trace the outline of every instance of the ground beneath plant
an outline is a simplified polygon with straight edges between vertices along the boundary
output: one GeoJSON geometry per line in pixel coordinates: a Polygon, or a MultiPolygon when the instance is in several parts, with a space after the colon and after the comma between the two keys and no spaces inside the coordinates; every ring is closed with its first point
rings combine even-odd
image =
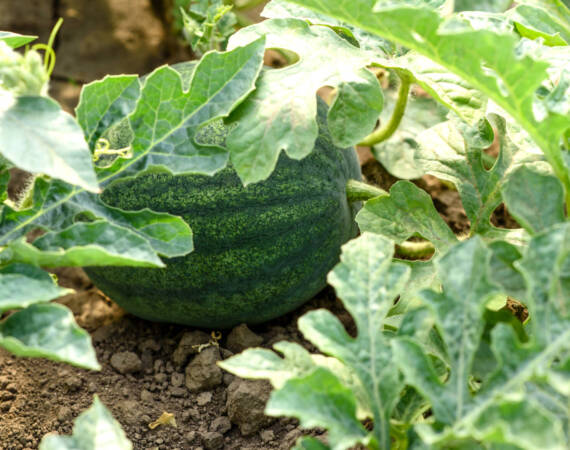
{"type": "MultiPolygon", "coordinates": [[[[355,332],[353,322],[331,288],[327,288],[298,310],[271,322],[250,328],[243,326],[224,331],[219,339],[212,339],[211,330],[198,330],[180,326],[153,323],[128,315],[96,289],[81,269],[64,268],[56,272],[61,284],[75,289],[76,293],[57,300],[71,309],[80,325],[90,333],[102,370],[97,373],[42,359],[16,358],[0,349],[0,450],[36,449],[45,433],[71,434],[74,419],[92,404],[94,394],[98,396],[121,424],[136,449],[289,449],[300,435],[307,433],[326,440],[323,430],[301,430],[294,419],[265,417],[262,409],[271,389],[265,381],[242,381],[216,367],[215,362],[251,346],[271,347],[273,343],[282,340],[298,342],[311,351],[316,351],[300,334],[296,325],[298,318],[310,309],[327,308],[339,317],[351,333],[355,332]],[[172,416],[176,422],[150,427],[164,412],[172,416]]],[[[168,0],[57,0],[50,2],[21,1],[0,3],[0,29],[39,35],[44,43],[56,18],[64,16],[65,24],[56,43],[57,61],[52,93],[69,111],[74,110],[81,84],[111,73],[146,73],[161,64],[189,59],[192,55],[169,31],[168,0]]],[[[457,234],[465,233],[470,226],[456,190],[450,189],[433,177],[427,176],[415,182],[430,193],[439,212],[457,234]]],[[[386,172],[365,148],[358,150],[366,180],[387,189],[397,180],[386,172]]],[[[512,227],[516,225],[501,205],[494,214],[493,221],[497,226],[512,227]]],[[[13,186],[17,193],[18,183],[13,186]]]]}

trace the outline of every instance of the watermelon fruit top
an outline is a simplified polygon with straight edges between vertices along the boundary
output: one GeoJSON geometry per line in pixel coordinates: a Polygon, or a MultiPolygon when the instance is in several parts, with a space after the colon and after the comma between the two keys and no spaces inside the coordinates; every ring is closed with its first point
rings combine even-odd
{"type": "MultiPolygon", "coordinates": [[[[326,125],[327,106],[319,98],[318,103],[319,136],[312,154],[301,160],[292,160],[282,152],[275,170],[267,180],[244,187],[233,168],[228,167],[213,176],[196,175],[144,174],[116,182],[106,188],[101,197],[107,204],[127,210],[150,209],[182,216],[193,229],[195,251],[183,257],[164,259],[167,268],[103,267],[88,267],[86,271],[98,288],[132,314],[150,320],[176,323],[205,328],[226,329],[241,323],[255,324],[283,315],[309,299],[325,286],[327,274],[338,261],[341,245],[356,235],[357,229],[354,219],[358,206],[347,201],[346,184],[349,179],[361,180],[360,168],[354,148],[342,149],[334,146],[326,125]]],[[[219,141],[219,133],[212,132],[212,141],[219,141]]],[[[208,133],[202,133],[200,140],[208,142],[208,133]]]]}

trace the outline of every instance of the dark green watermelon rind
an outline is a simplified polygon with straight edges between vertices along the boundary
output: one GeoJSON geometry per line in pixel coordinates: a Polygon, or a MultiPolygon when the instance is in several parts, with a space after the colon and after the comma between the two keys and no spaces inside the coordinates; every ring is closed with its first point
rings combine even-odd
{"type": "Polygon", "coordinates": [[[103,201],[126,210],[147,208],[183,216],[194,231],[195,251],[184,257],[165,260],[167,269],[150,269],[123,267],[92,267],[86,269],[95,284],[110,297],[131,313],[149,320],[179,323],[198,327],[224,329],[242,323],[253,324],[263,322],[291,311],[320,291],[326,285],[326,275],[339,259],[340,246],[358,232],[354,221],[355,207],[346,200],[345,184],[348,179],[361,177],[358,160],[353,149],[340,149],[333,146],[326,127],[326,107],[319,101],[320,135],[313,153],[298,162],[282,154],[274,172],[268,180],[244,188],[234,170],[228,167],[212,177],[200,175],[173,176],[165,173],[146,174],[112,183],[103,194],[103,201]],[[185,191],[192,195],[179,195],[185,191]]]}

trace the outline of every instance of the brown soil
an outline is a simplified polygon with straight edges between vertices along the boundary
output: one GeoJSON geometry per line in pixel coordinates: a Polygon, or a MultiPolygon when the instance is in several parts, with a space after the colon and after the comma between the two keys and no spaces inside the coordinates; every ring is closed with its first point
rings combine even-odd
{"type": "MultiPolygon", "coordinates": [[[[324,438],[323,430],[302,431],[295,420],[283,418],[271,421],[254,414],[256,399],[239,414],[237,392],[248,389],[264,398],[268,391],[261,381],[252,386],[226,373],[217,381],[194,392],[187,388],[187,366],[197,358],[190,356],[181,363],[177,350],[182,339],[195,330],[180,326],[152,323],[128,315],[96,289],[81,269],[60,269],[57,274],[62,285],[72,287],[76,293],[57,300],[72,310],[79,324],[90,332],[102,370],[93,372],[42,359],[17,358],[0,349],[0,450],[36,449],[45,433],[71,434],[73,420],[92,403],[96,393],[124,428],[135,449],[289,449],[302,433],[324,438]],[[149,425],[165,412],[174,415],[177,426],[162,425],[150,430],[149,425]],[[135,364],[127,371],[125,351],[135,354],[135,364]]],[[[192,54],[170,34],[166,11],[170,0],[65,0],[46,2],[20,0],[0,3],[0,29],[38,35],[44,43],[57,17],[64,17],[65,23],[56,43],[57,59],[51,93],[71,112],[76,104],[81,84],[114,73],[146,73],[158,65],[188,59],[192,54]]],[[[355,334],[354,324],[330,287],[298,310],[271,322],[251,328],[253,338],[269,349],[276,341],[285,340],[299,342],[311,351],[317,350],[302,338],[296,326],[297,318],[309,310],[320,307],[328,308],[340,318],[351,334],[355,334]]],[[[428,176],[416,182],[433,196],[436,208],[455,232],[462,233],[468,230],[469,225],[457,193],[434,178],[428,176]]],[[[386,172],[365,149],[358,149],[366,179],[387,189],[397,180],[386,172]]],[[[229,357],[231,344],[226,332],[212,352],[220,358],[229,357]]],[[[505,226],[512,225],[507,212],[496,213],[495,223],[505,226]]]]}

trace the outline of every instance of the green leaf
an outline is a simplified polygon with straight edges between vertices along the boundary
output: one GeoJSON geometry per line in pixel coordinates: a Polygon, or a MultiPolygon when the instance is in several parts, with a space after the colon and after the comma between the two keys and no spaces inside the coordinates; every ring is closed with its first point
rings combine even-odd
{"type": "Polygon", "coordinates": [[[525,292],[525,283],[521,273],[515,266],[515,262],[521,259],[522,255],[519,249],[513,245],[504,241],[496,241],[489,244],[492,254],[490,262],[490,274],[491,278],[495,284],[499,285],[503,288],[504,292],[516,299],[520,299],[524,298],[525,292]]]}
{"type": "Polygon", "coordinates": [[[305,314],[299,321],[299,328],[305,337],[318,347],[323,353],[336,357],[354,373],[367,395],[368,408],[373,414],[374,425],[373,436],[379,448],[388,448],[390,444],[390,427],[389,418],[398,400],[403,386],[401,378],[393,359],[392,353],[387,337],[381,332],[383,323],[395,299],[403,290],[409,275],[409,267],[396,263],[392,264],[393,248],[392,242],[380,236],[365,232],[358,238],[343,246],[340,263],[329,273],[328,280],[335,288],[344,305],[354,319],[358,332],[355,338],[349,337],[340,321],[327,310],[318,310],[305,314]]]}
{"type": "Polygon", "coordinates": [[[113,256],[115,263],[134,265],[148,265],[163,266],[155,253],[168,257],[182,256],[193,250],[191,229],[183,219],[166,213],[158,213],[145,209],[138,211],[125,211],[105,205],[99,196],[83,191],[56,180],[50,182],[37,178],[34,187],[34,202],[31,208],[19,210],[6,206],[0,214],[0,243],[5,244],[11,243],[11,248],[21,256],[15,257],[25,261],[42,261],[42,264],[50,266],[65,262],[69,265],[80,262],[84,265],[104,265],[104,258],[113,256]],[[39,227],[52,233],[30,244],[16,240],[35,227],[39,227]],[[92,220],[97,218],[107,220],[94,226],[74,223],[79,218],[92,220]],[[124,246],[135,245],[131,250],[124,246]],[[38,242],[41,247],[35,247],[38,242]]]}
{"type": "Polygon", "coordinates": [[[509,8],[513,0],[455,0],[455,11],[474,11],[497,12],[502,12],[509,8]]]}
{"type": "Polygon", "coordinates": [[[43,357],[57,361],[63,361],[80,367],[97,370],[101,369],[96,358],[89,334],[77,325],[71,312],[66,308],[58,304],[43,303],[45,304],[34,304],[22,310],[16,312],[0,323],[0,345],[18,356],[37,357],[43,357]]]}
{"type": "Polygon", "coordinates": [[[290,342],[282,341],[274,345],[275,349],[285,356],[282,358],[272,351],[267,349],[257,348],[250,348],[217,364],[222,368],[242,378],[268,379],[274,388],[280,389],[289,379],[306,375],[314,371],[317,366],[308,351],[298,344],[290,342]]]}
{"type": "Polygon", "coordinates": [[[8,169],[0,166],[0,215],[2,208],[2,203],[8,199],[8,184],[10,180],[10,173],[8,169]]]}
{"type": "Polygon", "coordinates": [[[540,448],[558,449],[563,450],[565,438],[560,421],[556,420],[552,415],[538,404],[529,401],[504,399],[485,409],[484,413],[480,415],[474,425],[474,437],[490,443],[495,442],[500,443],[508,442],[522,449],[533,450],[540,448]]]}
{"type": "Polygon", "coordinates": [[[164,267],[163,263],[153,250],[148,241],[127,229],[102,221],[97,221],[89,223],[77,223],[59,232],[50,232],[37,239],[33,244],[28,244],[23,238],[10,242],[7,246],[8,251],[12,251],[11,261],[20,262],[46,267],[102,265],[126,265],[146,267],[164,267]]]}
{"type": "Polygon", "coordinates": [[[319,368],[305,377],[292,379],[286,382],[282,389],[272,392],[266,407],[266,414],[277,416],[285,415],[299,418],[302,427],[309,428],[320,426],[328,427],[329,432],[330,449],[344,449],[359,443],[365,443],[368,432],[356,418],[356,401],[351,390],[345,387],[334,374],[323,368],[319,368]]]}
{"type": "Polygon", "coordinates": [[[55,101],[44,97],[19,97],[12,102],[3,102],[0,107],[0,153],[13,164],[24,170],[35,173],[42,173],[82,187],[90,191],[98,192],[99,188],[91,162],[91,157],[81,129],[75,120],[61,109],[55,101]]]}
{"type": "Polygon", "coordinates": [[[73,290],[61,287],[57,285],[48,273],[38,267],[24,264],[14,263],[0,268],[0,312],[11,309],[24,308],[32,304],[42,302],[46,302],[53,299],[73,292],[73,290]]]}
{"type": "Polygon", "coordinates": [[[432,307],[435,313],[437,327],[446,345],[451,374],[446,382],[440,381],[439,377],[421,346],[409,338],[404,338],[392,343],[397,356],[396,360],[407,381],[430,400],[436,419],[443,423],[451,425],[468,413],[472,405],[471,396],[468,390],[469,371],[483,331],[484,324],[481,319],[486,301],[499,290],[490,280],[487,270],[491,254],[478,237],[457,245],[437,262],[439,276],[443,286],[443,293],[423,290],[420,294],[425,302],[432,307]]]}
{"type": "Polygon", "coordinates": [[[331,128],[333,139],[341,146],[353,145],[371,132],[382,109],[383,101],[381,88],[376,78],[366,67],[372,60],[372,54],[356,48],[326,27],[308,25],[305,21],[294,19],[270,19],[256,25],[242,29],[230,38],[230,48],[249,42],[261,36],[266,36],[266,48],[279,48],[295,52],[299,59],[296,63],[281,69],[263,71],[256,83],[256,90],[229,118],[238,125],[229,133],[227,141],[232,163],[243,182],[247,184],[267,178],[275,166],[280,152],[284,150],[290,158],[301,159],[312,151],[318,132],[316,117],[316,91],[324,85],[337,86],[339,93],[329,111],[328,120],[337,123],[344,120],[342,128],[331,128]],[[358,111],[356,115],[346,113],[358,111]]]}
{"type": "MultiPolygon", "coordinates": [[[[372,152],[377,160],[393,175],[402,179],[415,179],[423,176],[424,172],[414,159],[419,145],[416,139],[421,132],[445,120],[447,110],[431,98],[415,96],[410,96],[405,113],[399,126],[393,135],[387,140],[373,147],[372,152]]],[[[396,93],[393,89],[386,94],[386,105],[380,117],[381,122],[388,121],[391,116],[395,102],[396,93]]]]}
{"type": "Polygon", "coordinates": [[[102,184],[118,175],[125,176],[137,174],[150,167],[162,167],[173,173],[195,173],[212,174],[224,167],[228,157],[227,151],[220,147],[204,146],[197,143],[195,138],[200,127],[228,115],[254,88],[254,83],[261,68],[265,41],[261,37],[250,44],[225,53],[211,52],[203,57],[194,69],[188,91],[183,90],[183,77],[179,72],[168,66],[160,67],[146,77],[135,109],[128,117],[133,136],[130,145],[132,156],[126,160],[118,158],[110,168],[97,170],[102,184]]]}
{"type": "Polygon", "coordinates": [[[311,373],[319,367],[323,367],[333,372],[342,382],[346,386],[351,388],[357,400],[358,406],[358,418],[363,419],[370,417],[371,413],[367,407],[367,394],[360,386],[353,373],[337,359],[317,354],[311,354],[300,345],[292,342],[280,341],[273,346],[276,351],[283,354],[283,359],[272,351],[260,348],[248,349],[217,364],[224,369],[243,378],[268,379],[275,389],[281,389],[288,379],[303,377],[311,373]]]}
{"type": "Polygon", "coordinates": [[[534,234],[545,230],[551,226],[565,221],[564,206],[564,194],[563,187],[559,180],[552,175],[540,173],[528,166],[523,165],[510,173],[502,187],[502,195],[509,211],[529,233],[534,234]]]}
{"type": "Polygon", "coordinates": [[[297,5],[292,4],[285,0],[271,0],[263,9],[261,16],[270,19],[282,19],[289,18],[302,19],[307,21],[313,25],[325,25],[330,27],[342,37],[352,43],[357,43],[360,48],[382,56],[395,53],[396,50],[394,45],[386,40],[341,21],[328,16],[297,5]]]}
{"type": "Polygon", "coordinates": [[[77,119],[84,133],[91,150],[93,150],[97,141],[109,127],[133,111],[140,93],[140,84],[136,75],[120,75],[118,76],[107,76],[101,80],[95,81],[86,85],[82,88],[78,106],[76,110],[77,119]]]}
{"type": "Polygon", "coordinates": [[[14,49],[22,46],[38,38],[37,36],[33,36],[17,34],[12,32],[0,31],[0,41],[4,42],[14,49]]]}
{"type": "Polygon", "coordinates": [[[326,445],[317,439],[311,437],[307,437],[303,436],[297,442],[293,448],[292,446],[292,450],[330,450],[330,447],[326,445]]]}
{"type": "Polygon", "coordinates": [[[444,252],[456,243],[457,239],[451,230],[437,212],[429,195],[409,181],[397,181],[390,190],[390,195],[375,198],[367,201],[357,215],[356,219],[361,231],[367,231],[377,233],[392,239],[399,244],[405,241],[412,236],[418,235],[432,242],[437,250],[444,252]]]}
{"type": "Polygon", "coordinates": [[[523,4],[519,4],[513,9],[509,11],[509,17],[514,22],[518,32],[524,37],[532,39],[543,38],[546,45],[568,45],[570,42],[570,12],[557,0],[549,2],[553,4],[559,3],[559,8],[542,8],[540,3],[535,5],[523,4]]]}
{"type": "Polygon", "coordinates": [[[570,223],[565,222],[535,235],[531,240],[524,256],[517,264],[524,276],[527,286],[527,294],[524,302],[529,309],[532,320],[530,324],[536,339],[543,345],[558,341],[564,336],[568,336],[566,343],[570,342],[570,271],[570,223]]]}
{"type": "Polygon", "coordinates": [[[122,450],[132,450],[132,445],[121,428],[120,424],[114,419],[109,411],[95,395],[92,406],[80,415],[75,421],[72,436],[66,436],[48,435],[43,438],[39,446],[39,450],[101,450],[105,449],[122,450]]]}
{"type": "Polygon", "coordinates": [[[301,5],[356,26],[414,50],[461,77],[474,87],[485,93],[522,125],[542,150],[555,173],[569,191],[570,177],[563,160],[559,142],[570,126],[569,117],[549,111],[541,117],[535,116],[536,92],[546,79],[550,63],[521,45],[516,36],[503,30],[473,27],[468,21],[453,17],[447,20],[430,8],[420,8],[392,2],[388,4],[374,0],[341,0],[334,2],[326,2],[322,0],[288,0],[292,3],[301,5]]]}
{"type": "Polygon", "coordinates": [[[491,170],[486,170],[482,162],[482,151],[492,143],[493,130],[490,123],[486,121],[481,122],[478,128],[471,129],[460,124],[457,126],[451,121],[441,123],[422,133],[417,139],[420,145],[416,155],[417,164],[430,174],[454,183],[459,191],[464,208],[471,225],[471,233],[491,233],[495,230],[490,223],[491,214],[501,202],[501,189],[506,173],[522,161],[520,155],[518,161],[514,156],[518,152],[523,154],[506,134],[505,122],[497,116],[489,116],[499,137],[500,153],[491,170]]]}

